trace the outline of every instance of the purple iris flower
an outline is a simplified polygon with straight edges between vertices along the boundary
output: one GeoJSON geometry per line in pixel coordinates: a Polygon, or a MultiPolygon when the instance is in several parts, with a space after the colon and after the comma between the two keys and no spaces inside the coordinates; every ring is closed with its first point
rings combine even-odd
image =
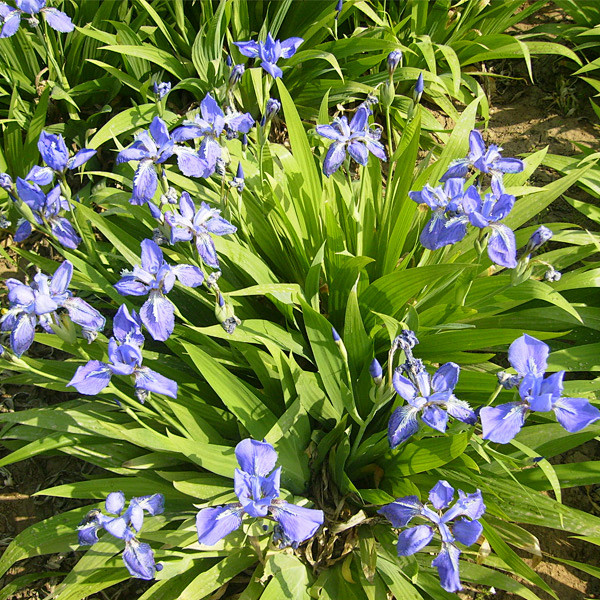
{"type": "Polygon", "coordinates": [[[397,546],[398,556],[410,556],[420,551],[432,541],[435,531],[439,533],[442,544],[441,551],[431,564],[437,568],[442,588],[448,592],[453,593],[462,589],[459,573],[459,558],[461,551],[455,542],[470,546],[476,542],[484,529],[478,519],[486,512],[480,489],[471,494],[465,494],[462,490],[458,491],[459,499],[450,507],[456,491],[447,481],[441,480],[430,491],[429,500],[435,510],[420,502],[417,496],[409,496],[401,498],[381,508],[378,513],[384,515],[391,523],[394,528],[405,528],[414,517],[424,519],[428,524],[417,525],[404,530],[399,535],[397,546]]]}
{"type": "MultiPolygon", "coordinates": [[[[16,186],[18,195],[25,204],[31,209],[35,222],[39,225],[48,224],[52,233],[63,247],[74,249],[80,244],[81,240],[68,220],[60,215],[61,211],[69,209],[68,201],[62,196],[58,185],[45,194],[37,184],[30,183],[18,177],[16,186]]],[[[14,236],[15,241],[20,242],[28,238],[32,231],[32,225],[29,221],[21,220],[14,236]]]]}
{"type": "Polygon", "coordinates": [[[170,211],[165,214],[165,220],[171,228],[171,244],[181,241],[188,241],[195,239],[197,249],[204,263],[212,268],[218,268],[219,264],[214,243],[210,235],[228,235],[236,232],[237,228],[220,216],[220,210],[211,208],[208,204],[202,202],[198,211],[187,192],[183,192],[180,198],[179,211],[170,211]]]}
{"type": "Polygon", "coordinates": [[[33,182],[39,185],[45,185],[50,184],[53,180],[55,173],[63,173],[67,170],[73,170],[84,164],[96,154],[96,150],[84,148],[78,151],[74,156],[70,157],[68,150],[62,135],[58,135],[52,134],[42,131],[38,141],[38,148],[43,160],[49,166],[45,167],[34,166],[24,180],[33,182]]]}
{"type": "Polygon", "coordinates": [[[19,27],[22,14],[28,15],[30,23],[34,26],[38,24],[35,15],[41,13],[50,27],[57,31],[66,33],[74,30],[74,25],[69,17],[64,13],[55,8],[50,7],[46,7],[46,0],[14,0],[18,8],[14,8],[3,2],[0,5],[0,38],[5,38],[10,37],[15,34],[19,27]]]}
{"type": "Polygon", "coordinates": [[[558,421],[568,432],[578,432],[600,418],[600,411],[585,398],[562,398],[564,371],[559,371],[544,378],[549,352],[549,346],[543,342],[525,334],[512,343],[509,349],[509,362],[517,372],[519,400],[493,407],[487,406],[481,409],[480,414],[484,439],[503,444],[511,441],[520,431],[529,412],[543,412],[554,411],[558,421]]]}
{"type": "Polygon", "coordinates": [[[482,200],[478,191],[474,186],[470,186],[463,197],[462,206],[472,225],[482,229],[488,227],[492,229],[487,246],[489,258],[496,264],[509,268],[517,267],[516,250],[516,241],[513,231],[507,226],[498,222],[509,214],[514,205],[515,197],[509,194],[504,193],[501,184],[496,180],[492,180],[492,194],[486,194],[484,199],[482,200]]]}
{"type": "Polygon", "coordinates": [[[313,536],[324,521],[324,513],[320,510],[310,509],[291,504],[279,499],[281,466],[274,470],[278,455],[271,444],[250,439],[244,439],[236,446],[235,455],[241,468],[236,470],[234,476],[234,490],[240,502],[227,505],[201,509],[197,515],[196,521],[199,543],[211,546],[241,526],[243,514],[247,514],[253,517],[266,517],[270,515],[276,522],[273,539],[280,542],[280,547],[291,546],[295,548],[301,543],[313,536]]]}
{"type": "Polygon", "coordinates": [[[117,159],[117,164],[132,161],[139,161],[133,180],[133,190],[130,202],[135,205],[140,205],[152,200],[158,185],[158,177],[155,165],[161,165],[175,153],[175,144],[164,121],[156,116],[150,125],[149,130],[139,133],[133,143],[118,154],[117,159]]]}
{"type": "Polygon", "coordinates": [[[113,324],[113,336],[109,341],[108,352],[110,363],[93,360],[78,368],[74,376],[67,386],[74,386],[79,393],[86,395],[96,395],[109,385],[112,374],[129,375],[133,378],[137,398],[143,403],[148,396],[148,392],[156,392],[173,398],[177,396],[177,383],[142,365],[142,347],[144,339],[141,329],[141,320],[135,311],[129,312],[126,306],[122,305],[115,316],[113,324]]]}
{"type": "Polygon", "coordinates": [[[298,37],[291,37],[284,41],[274,40],[269,32],[265,42],[245,41],[247,42],[234,42],[242,55],[252,58],[260,58],[261,62],[261,67],[274,78],[280,78],[283,74],[282,70],[276,64],[280,58],[287,59],[292,57],[304,40],[298,37]]]}
{"type": "Polygon", "coordinates": [[[514,158],[503,158],[500,153],[502,148],[492,144],[487,149],[481,134],[478,130],[471,130],[469,137],[469,152],[466,158],[453,161],[450,165],[446,173],[442,176],[441,181],[443,182],[450,178],[463,177],[467,176],[469,167],[472,167],[483,173],[490,174],[495,181],[502,185],[503,174],[508,173],[521,173],[524,169],[524,161],[514,158]]]}
{"type": "Polygon", "coordinates": [[[420,240],[423,246],[431,250],[436,250],[444,246],[453,244],[463,239],[467,232],[466,226],[468,219],[463,210],[462,201],[464,194],[464,180],[458,177],[446,180],[444,187],[438,186],[434,188],[428,184],[420,191],[409,191],[409,197],[414,201],[420,204],[426,204],[432,211],[431,218],[421,233],[420,240]]]}
{"type": "Polygon", "coordinates": [[[28,285],[10,277],[6,282],[8,289],[9,309],[0,319],[0,327],[2,331],[11,331],[10,343],[14,353],[19,357],[30,347],[34,339],[35,328],[38,323],[49,333],[54,333],[53,326],[60,326],[60,318],[57,311],[62,308],[66,310],[71,321],[81,326],[85,337],[90,341],[95,337],[95,333],[103,329],[105,322],[104,317],[83,300],[75,297],[68,289],[73,274],[73,265],[68,261],[64,261],[55,272],[52,278],[42,273],[37,273],[32,284],[28,285]]]}
{"type": "Polygon", "coordinates": [[[219,140],[224,130],[229,140],[235,137],[240,133],[247,134],[254,124],[254,120],[249,113],[242,113],[229,109],[224,113],[212,96],[208,93],[200,104],[200,115],[196,115],[195,120],[187,122],[173,131],[173,141],[181,142],[196,138],[203,138],[198,152],[184,146],[178,146],[174,149],[178,156],[178,164],[182,172],[187,176],[208,178],[215,172],[218,160],[222,154],[222,149],[219,140]]]}
{"type": "Polygon", "coordinates": [[[516,253],[516,243],[514,234],[509,227],[499,222],[509,214],[514,205],[515,197],[509,194],[504,193],[502,186],[497,180],[492,180],[492,194],[486,194],[483,201],[476,187],[472,186],[465,192],[462,204],[471,224],[482,229],[490,226],[492,232],[488,241],[488,254],[491,260],[497,264],[509,268],[513,268],[517,266],[516,253]]]}
{"type": "Polygon", "coordinates": [[[142,527],[144,519],[144,512],[148,512],[152,516],[164,513],[164,498],[162,494],[156,494],[132,498],[125,513],[125,497],[124,492],[111,492],[107,497],[105,503],[105,511],[113,516],[108,516],[98,509],[90,510],[78,526],[78,540],[80,545],[92,545],[98,541],[97,531],[102,528],[116,538],[125,541],[125,549],[123,555],[123,560],[131,576],[141,579],[150,580],[154,578],[157,571],[162,570],[162,565],[156,565],[153,552],[149,544],[139,542],[136,537],[142,527]]]}
{"type": "Polygon", "coordinates": [[[164,341],[169,338],[174,328],[174,305],[166,296],[172,289],[176,279],[186,287],[196,287],[202,284],[205,276],[198,267],[187,264],[171,266],[164,260],[162,250],[153,240],[146,239],[141,242],[141,266],[137,265],[130,271],[124,271],[122,279],[114,285],[115,289],[122,295],[149,296],[148,300],[143,304],[140,312],[141,320],[155,340],[164,341]]]}
{"type": "Polygon", "coordinates": [[[391,416],[388,427],[388,437],[391,448],[395,448],[416,433],[419,428],[417,417],[420,413],[422,422],[443,434],[446,430],[449,415],[467,424],[474,424],[478,419],[468,403],[455,397],[453,391],[458,381],[460,367],[452,362],[443,364],[431,378],[420,361],[416,359],[410,364],[406,364],[396,369],[393,376],[393,385],[396,391],[408,404],[397,408],[391,416]],[[401,375],[403,369],[408,377],[401,375]]]}
{"type": "Polygon", "coordinates": [[[338,170],[346,158],[346,151],[357,162],[363,166],[367,164],[369,151],[383,161],[387,160],[385,149],[379,141],[380,133],[377,129],[371,129],[368,122],[370,111],[366,106],[360,105],[349,124],[345,116],[335,118],[331,125],[319,125],[315,128],[318,134],[328,139],[334,140],[329,148],[324,161],[323,172],[328,177],[338,170]]]}

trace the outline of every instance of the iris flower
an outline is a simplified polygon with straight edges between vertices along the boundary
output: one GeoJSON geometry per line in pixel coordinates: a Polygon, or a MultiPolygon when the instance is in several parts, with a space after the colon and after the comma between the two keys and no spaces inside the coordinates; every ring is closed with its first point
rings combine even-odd
{"type": "Polygon", "coordinates": [[[84,164],[96,154],[96,150],[84,148],[80,150],[70,158],[68,150],[62,135],[58,135],[52,134],[42,131],[38,141],[38,148],[43,159],[47,167],[34,166],[24,179],[40,185],[46,185],[52,183],[55,173],[63,173],[67,170],[73,170],[84,164]]]}
{"type": "Polygon", "coordinates": [[[155,340],[165,341],[170,336],[174,328],[174,305],[166,296],[172,289],[176,279],[186,287],[196,287],[202,284],[204,276],[201,270],[196,266],[185,264],[172,266],[164,261],[162,250],[153,240],[147,239],[141,242],[141,266],[136,265],[131,272],[125,271],[121,280],[115,284],[115,288],[121,295],[150,296],[140,310],[141,320],[155,340]]]}
{"type": "Polygon", "coordinates": [[[379,131],[371,129],[368,122],[370,111],[366,106],[360,105],[350,123],[345,116],[335,118],[331,125],[319,125],[315,128],[318,134],[334,141],[329,148],[324,161],[323,172],[328,177],[338,170],[344,161],[347,153],[357,162],[363,166],[367,164],[369,151],[381,160],[387,160],[385,149],[379,141],[379,131]]]}
{"type": "Polygon", "coordinates": [[[441,550],[431,565],[437,568],[442,588],[448,592],[453,593],[462,590],[459,572],[459,558],[461,551],[455,542],[469,546],[475,543],[484,529],[478,519],[486,512],[480,489],[471,494],[465,494],[462,490],[458,491],[459,499],[451,506],[456,491],[447,481],[441,480],[430,491],[429,500],[435,510],[420,502],[417,496],[409,496],[400,498],[377,511],[389,520],[394,528],[405,528],[413,518],[421,518],[427,523],[411,527],[402,531],[399,535],[397,546],[398,556],[410,556],[425,548],[432,540],[436,531],[440,534],[442,545],[441,550]]]}
{"type": "MultiPolygon", "coordinates": [[[[46,194],[41,189],[36,183],[30,183],[18,177],[16,185],[18,195],[25,204],[31,209],[35,222],[39,225],[49,224],[51,232],[63,247],[74,249],[82,242],[80,238],[69,221],[64,217],[60,217],[61,211],[69,209],[68,201],[61,194],[60,185],[57,185],[46,194]]],[[[32,232],[32,224],[24,219],[20,221],[14,237],[15,241],[20,242],[28,238],[32,232]]]]}
{"type": "Polygon", "coordinates": [[[82,327],[84,337],[91,341],[97,332],[103,329],[106,319],[82,299],[74,297],[68,287],[72,278],[73,266],[69,261],[64,261],[55,272],[52,278],[42,273],[36,274],[32,285],[27,285],[15,279],[10,278],[6,282],[8,289],[9,309],[0,319],[0,327],[2,331],[11,331],[10,341],[13,352],[19,357],[32,345],[35,335],[35,328],[38,323],[49,333],[54,333],[52,327],[60,325],[59,309],[65,309],[71,321],[82,327]]]}
{"type": "Polygon", "coordinates": [[[242,55],[252,58],[260,58],[261,62],[261,67],[274,78],[278,78],[282,77],[283,73],[280,67],[276,64],[280,58],[287,59],[292,57],[304,40],[298,37],[292,37],[283,41],[275,40],[269,32],[265,42],[245,41],[247,42],[234,42],[242,55]]]}
{"type": "Polygon", "coordinates": [[[543,412],[554,411],[558,422],[569,432],[578,432],[600,418],[600,411],[585,398],[562,398],[564,371],[559,371],[544,378],[547,367],[547,360],[549,353],[549,345],[526,334],[512,343],[509,349],[509,362],[517,372],[518,394],[521,399],[494,407],[488,406],[481,409],[480,414],[484,439],[503,444],[511,441],[520,431],[529,412],[543,412]]]}
{"type": "Polygon", "coordinates": [[[184,146],[177,146],[175,150],[178,156],[178,164],[182,172],[187,176],[207,178],[215,172],[218,159],[222,157],[222,149],[219,141],[224,130],[230,139],[241,133],[247,134],[254,124],[254,120],[250,114],[229,110],[225,114],[212,96],[208,93],[200,104],[200,115],[196,115],[194,121],[187,121],[173,131],[173,140],[178,143],[196,138],[203,138],[198,152],[184,146]]]}
{"type": "Polygon", "coordinates": [[[478,130],[471,130],[469,137],[469,152],[466,158],[453,161],[450,165],[446,173],[442,176],[441,181],[443,182],[450,178],[462,177],[466,177],[471,166],[482,173],[491,175],[492,179],[502,185],[502,178],[505,173],[519,173],[523,171],[524,167],[524,161],[514,158],[504,158],[501,154],[502,148],[492,144],[486,148],[482,135],[478,130]]]}
{"type": "Polygon", "coordinates": [[[438,186],[434,188],[428,184],[420,191],[409,191],[409,197],[414,201],[420,204],[426,204],[432,211],[431,218],[421,233],[420,240],[423,246],[431,250],[436,250],[444,246],[453,244],[463,239],[467,232],[466,226],[468,219],[463,210],[462,201],[464,194],[464,180],[458,177],[446,180],[444,187],[438,186]]]}
{"type": "Polygon", "coordinates": [[[133,190],[130,202],[135,205],[140,205],[152,200],[158,186],[158,177],[155,165],[161,165],[175,153],[175,143],[169,134],[168,129],[164,121],[156,116],[150,125],[149,130],[139,133],[133,143],[118,154],[117,159],[117,164],[133,161],[139,161],[133,180],[133,190]]]}
{"type": "Polygon", "coordinates": [[[17,8],[13,8],[4,2],[0,3],[0,38],[5,38],[10,37],[16,33],[19,27],[22,15],[27,15],[32,25],[38,25],[35,15],[42,14],[50,27],[57,31],[66,33],[74,30],[74,26],[71,20],[64,12],[52,7],[46,7],[46,0],[15,0],[17,8]]]}
{"type": "Polygon", "coordinates": [[[194,239],[199,253],[204,263],[212,268],[218,268],[219,264],[214,243],[211,235],[221,236],[235,233],[238,229],[220,216],[220,210],[211,208],[208,204],[202,202],[198,211],[188,193],[183,191],[180,198],[179,211],[170,211],[165,214],[165,220],[171,228],[171,243],[174,244],[179,241],[189,241],[194,239]]]}
{"type": "Polygon", "coordinates": [[[201,509],[197,515],[196,521],[199,543],[211,546],[241,526],[243,514],[261,518],[270,515],[277,523],[274,536],[280,543],[280,547],[290,546],[295,547],[314,535],[323,522],[324,516],[323,511],[296,506],[279,499],[281,466],[274,470],[277,459],[277,453],[269,443],[246,439],[236,445],[235,454],[241,468],[236,470],[234,476],[234,490],[240,502],[222,506],[201,509]]]}
{"type": "Polygon", "coordinates": [[[388,437],[391,448],[395,448],[418,431],[419,425],[417,418],[419,414],[423,422],[434,429],[443,433],[446,429],[448,421],[448,415],[468,424],[475,424],[477,417],[467,402],[457,399],[453,392],[458,380],[460,368],[457,364],[451,362],[443,364],[431,378],[419,360],[409,367],[404,366],[395,370],[393,377],[393,386],[397,393],[408,403],[396,409],[390,419],[388,427],[388,437]],[[407,373],[408,377],[401,375],[401,368],[407,373]]]}
{"type": "Polygon", "coordinates": [[[115,316],[113,326],[114,337],[109,340],[108,353],[110,363],[93,360],[78,368],[73,378],[67,385],[75,387],[79,393],[86,395],[96,395],[109,385],[112,374],[129,375],[133,378],[137,398],[143,403],[151,391],[166,395],[173,398],[177,396],[177,383],[142,365],[142,347],[144,339],[141,329],[141,321],[135,311],[129,312],[126,306],[122,305],[115,316]]]}
{"type": "Polygon", "coordinates": [[[486,194],[483,200],[476,188],[472,186],[466,191],[462,202],[463,208],[471,224],[482,229],[488,227],[492,230],[487,246],[489,258],[496,264],[509,268],[513,268],[517,266],[515,237],[513,231],[507,226],[498,222],[507,217],[514,205],[515,197],[509,194],[504,193],[502,186],[497,180],[492,180],[492,194],[486,194]]]}
{"type": "Polygon", "coordinates": [[[123,553],[123,562],[132,576],[140,579],[149,580],[153,579],[157,571],[162,570],[162,565],[156,565],[153,552],[149,544],[139,542],[136,537],[142,527],[144,519],[144,511],[153,516],[164,512],[164,498],[162,494],[156,494],[132,498],[125,513],[125,495],[121,491],[109,493],[105,502],[105,511],[112,515],[117,515],[111,517],[104,514],[98,509],[91,510],[78,525],[78,540],[80,545],[94,545],[98,540],[97,530],[103,529],[116,538],[125,541],[125,549],[123,553]]]}

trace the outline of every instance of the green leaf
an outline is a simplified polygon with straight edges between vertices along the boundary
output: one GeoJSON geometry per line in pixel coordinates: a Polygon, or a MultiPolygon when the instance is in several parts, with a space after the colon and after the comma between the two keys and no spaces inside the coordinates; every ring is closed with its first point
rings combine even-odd
{"type": "Polygon", "coordinates": [[[406,477],[413,474],[431,470],[447,463],[463,453],[466,449],[469,437],[467,432],[446,437],[428,438],[403,445],[389,458],[385,459],[383,469],[389,476],[398,477],[406,477]]]}
{"type": "Polygon", "coordinates": [[[278,419],[249,388],[216,361],[197,346],[182,342],[184,348],[199,372],[222,400],[224,404],[236,417],[254,439],[262,439],[275,424],[278,419]]]}
{"type": "Polygon", "coordinates": [[[313,577],[306,565],[295,556],[281,553],[277,553],[270,556],[265,565],[264,577],[271,575],[273,576],[267,585],[265,590],[261,596],[261,600],[280,600],[284,598],[295,600],[308,600],[310,597],[308,591],[313,581],[313,577]]]}
{"type": "Polygon", "coordinates": [[[128,56],[128,55],[147,60],[155,64],[164,69],[179,79],[183,80],[191,74],[182,61],[168,52],[149,45],[143,44],[142,46],[134,45],[104,46],[100,49],[119,53],[128,56]]]}
{"type": "Polygon", "coordinates": [[[518,574],[539,587],[558,600],[558,596],[539,575],[520,558],[502,539],[493,527],[488,524],[482,517],[480,521],[484,529],[484,535],[497,555],[518,574]]]}
{"type": "Polygon", "coordinates": [[[178,600],[197,600],[200,598],[204,598],[216,590],[253,564],[257,561],[257,557],[253,549],[249,548],[238,549],[233,551],[214,566],[200,574],[180,593],[178,600]]]}

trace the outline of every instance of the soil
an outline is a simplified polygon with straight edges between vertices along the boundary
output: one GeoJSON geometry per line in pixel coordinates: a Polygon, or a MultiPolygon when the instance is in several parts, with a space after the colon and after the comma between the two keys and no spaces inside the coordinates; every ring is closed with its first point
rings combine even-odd
{"type": "MultiPolygon", "coordinates": [[[[544,56],[533,61],[534,84],[530,81],[524,64],[520,61],[497,61],[486,66],[488,70],[510,79],[490,79],[487,84],[490,101],[490,123],[484,135],[486,142],[503,146],[505,156],[516,156],[549,147],[549,153],[570,156],[581,152],[575,144],[582,144],[596,151],[600,150],[600,122],[592,110],[588,99],[594,92],[588,85],[568,76],[572,69],[567,60],[544,56]]],[[[77,501],[35,498],[31,495],[40,489],[68,481],[82,480],[88,464],[60,455],[47,458],[39,457],[0,469],[0,551],[17,534],[33,523],[77,505],[77,501]]],[[[523,557],[556,592],[560,600],[600,599],[600,580],[550,558],[555,557],[577,561],[594,566],[600,566],[597,547],[573,538],[561,531],[529,526],[528,530],[538,538],[545,558],[541,561],[522,553],[523,557]]],[[[62,396],[53,391],[51,399],[40,388],[14,389],[0,389],[0,410],[18,410],[60,401],[62,396]]],[[[74,556],[49,555],[17,563],[0,582],[0,586],[19,575],[67,568],[74,556]]],[[[600,517],[600,485],[563,490],[563,503],[600,517]]],[[[597,229],[597,225],[588,221],[564,201],[558,200],[548,210],[545,220],[573,222],[597,229]]],[[[550,3],[543,11],[516,28],[520,34],[542,23],[567,21],[565,15],[550,3]]],[[[565,463],[600,459],[600,443],[593,441],[561,457],[556,462],[565,463]]],[[[10,600],[39,600],[51,593],[58,580],[51,579],[15,594],[10,600]]],[[[501,591],[481,590],[466,591],[459,596],[464,600],[510,600],[518,597],[501,591]]],[[[532,178],[533,185],[546,185],[558,176],[551,169],[540,167],[532,178]]],[[[0,258],[0,279],[18,276],[15,266],[0,258]]],[[[115,600],[123,595],[124,587],[104,591],[101,597],[105,600],[115,600]]],[[[598,202],[575,187],[568,195],[594,203],[598,202]]],[[[138,595],[129,587],[124,596],[132,598],[138,595]]],[[[548,594],[535,590],[542,600],[551,599],[548,594]]],[[[26,268],[25,261],[19,261],[19,268],[26,268]]],[[[452,125],[439,116],[445,126],[452,125]]]]}

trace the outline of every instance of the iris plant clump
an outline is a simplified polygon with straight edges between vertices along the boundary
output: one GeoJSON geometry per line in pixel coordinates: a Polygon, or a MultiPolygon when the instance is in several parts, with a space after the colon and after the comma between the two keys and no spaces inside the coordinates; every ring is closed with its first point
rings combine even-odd
{"type": "Polygon", "coordinates": [[[458,490],[458,500],[452,504],[455,496],[455,490],[447,481],[441,480],[429,492],[429,501],[435,510],[422,503],[417,496],[406,496],[382,507],[378,512],[386,517],[394,528],[405,528],[415,517],[426,522],[406,529],[399,534],[397,545],[398,556],[410,556],[421,550],[430,544],[436,531],[441,539],[441,550],[431,565],[437,568],[442,588],[450,593],[462,590],[459,571],[459,558],[461,551],[456,542],[468,546],[476,543],[484,529],[478,519],[486,512],[480,489],[470,495],[458,490]]]}
{"type": "Polygon", "coordinates": [[[240,502],[223,506],[201,509],[197,515],[196,522],[199,543],[211,546],[241,526],[243,514],[258,518],[270,517],[276,521],[273,538],[279,542],[279,547],[291,546],[295,548],[301,543],[312,537],[323,523],[324,515],[322,511],[303,507],[279,499],[281,467],[274,470],[277,459],[277,453],[269,443],[245,438],[236,447],[235,452],[240,468],[234,472],[234,490],[240,502]]]}
{"type": "Polygon", "coordinates": [[[116,538],[125,542],[125,547],[122,557],[125,565],[131,576],[141,579],[150,580],[154,578],[157,571],[161,571],[162,565],[155,564],[154,553],[149,544],[141,542],[136,538],[143,526],[145,511],[152,516],[164,513],[164,498],[162,494],[155,494],[131,498],[128,508],[124,512],[126,500],[124,492],[111,492],[107,497],[105,503],[105,511],[113,516],[108,516],[98,509],[91,510],[78,525],[78,540],[80,545],[94,545],[98,540],[98,530],[103,529],[116,538]]]}

